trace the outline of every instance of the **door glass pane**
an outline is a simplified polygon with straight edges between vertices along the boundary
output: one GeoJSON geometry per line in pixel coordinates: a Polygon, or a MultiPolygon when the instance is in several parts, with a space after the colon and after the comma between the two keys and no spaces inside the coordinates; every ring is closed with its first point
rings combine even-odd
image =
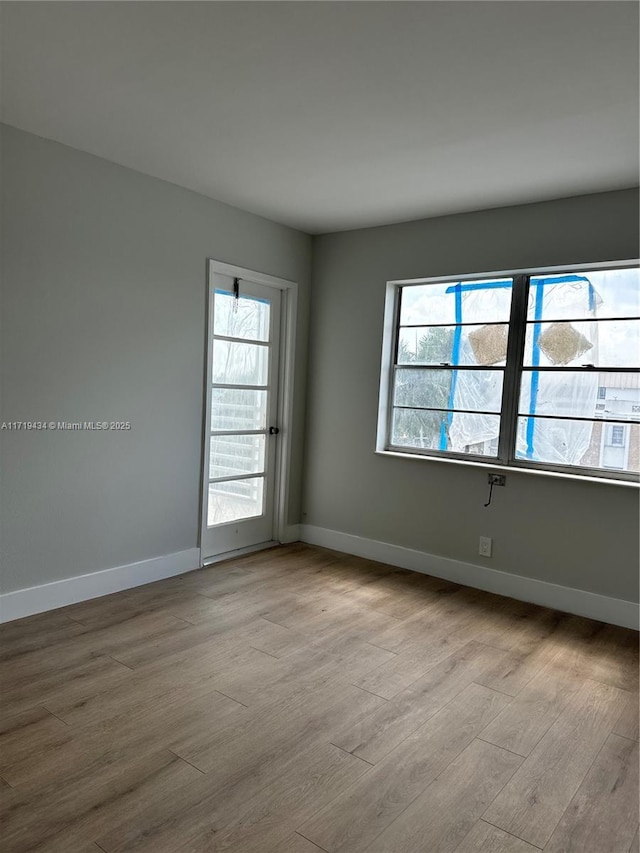
{"type": "Polygon", "coordinates": [[[518,421],[516,457],[520,459],[560,465],[566,465],[632,473],[640,472],[640,424],[634,423],[613,424],[599,421],[579,421],[526,417],[520,417],[518,421]]]}
{"type": "Polygon", "coordinates": [[[210,439],[210,466],[209,473],[210,479],[260,473],[265,471],[265,435],[213,435],[210,439]]]}
{"type": "Polygon", "coordinates": [[[428,284],[402,287],[402,292],[400,316],[400,326],[466,323],[492,323],[509,320],[512,289],[512,278],[489,281],[485,280],[428,284]]]}
{"type": "Polygon", "coordinates": [[[640,316],[640,273],[637,268],[583,272],[574,274],[561,273],[531,277],[528,306],[528,320],[551,320],[626,317],[640,316]]]}
{"type": "Polygon", "coordinates": [[[239,480],[225,481],[209,484],[207,520],[208,526],[221,524],[262,515],[263,511],[264,480],[261,476],[239,480]]]}
{"type": "Polygon", "coordinates": [[[266,428],[267,391],[231,388],[217,388],[212,388],[212,400],[211,431],[224,430],[254,430],[266,428]]]}
{"type": "Polygon", "coordinates": [[[557,366],[591,364],[604,367],[623,367],[640,366],[640,321],[633,320],[605,321],[533,323],[528,325],[525,344],[524,365],[536,364],[542,366],[557,366]]]}
{"type": "Polygon", "coordinates": [[[500,412],[502,395],[503,371],[468,370],[408,369],[397,368],[395,375],[395,385],[394,404],[400,406],[438,408],[447,408],[494,412],[500,412]]]}
{"type": "Polygon", "coordinates": [[[214,335],[219,335],[263,341],[269,341],[270,306],[269,302],[253,297],[241,295],[237,302],[232,293],[218,290],[215,293],[214,316],[214,335]]]}
{"type": "Polygon", "coordinates": [[[399,334],[397,364],[462,364],[485,365],[504,364],[506,360],[508,335],[508,325],[488,324],[469,326],[441,326],[431,327],[425,326],[401,328],[399,334]]]}
{"type": "Polygon", "coordinates": [[[392,425],[392,444],[402,446],[433,450],[441,450],[497,457],[500,418],[496,415],[481,415],[458,412],[428,411],[411,409],[394,409],[392,425]]]}
{"type": "Polygon", "coordinates": [[[268,373],[268,346],[239,342],[232,342],[214,339],[213,345],[212,383],[266,386],[268,373]]]}

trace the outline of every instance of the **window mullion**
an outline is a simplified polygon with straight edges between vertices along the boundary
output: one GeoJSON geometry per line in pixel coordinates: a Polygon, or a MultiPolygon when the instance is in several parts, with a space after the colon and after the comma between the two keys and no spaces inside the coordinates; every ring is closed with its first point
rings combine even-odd
{"type": "Polygon", "coordinates": [[[509,333],[503,391],[498,455],[500,461],[506,465],[515,458],[515,449],[517,430],[517,417],[525,342],[529,275],[515,275],[514,280],[509,327],[509,333]]]}

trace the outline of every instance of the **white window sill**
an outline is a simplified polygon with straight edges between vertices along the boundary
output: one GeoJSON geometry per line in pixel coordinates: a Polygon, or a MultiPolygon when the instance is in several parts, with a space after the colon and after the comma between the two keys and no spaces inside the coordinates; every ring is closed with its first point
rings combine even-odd
{"type": "Polygon", "coordinates": [[[489,461],[485,462],[455,458],[449,458],[401,452],[393,450],[382,450],[375,450],[376,455],[392,457],[408,460],[435,463],[453,464],[482,469],[492,472],[508,474],[521,474],[555,478],[588,483],[599,483],[636,489],[640,488],[640,482],[631,480],[623,480],[597,476],[590,476],[557,471],[550,471],[527,467],[509,466],[489,461]]]}

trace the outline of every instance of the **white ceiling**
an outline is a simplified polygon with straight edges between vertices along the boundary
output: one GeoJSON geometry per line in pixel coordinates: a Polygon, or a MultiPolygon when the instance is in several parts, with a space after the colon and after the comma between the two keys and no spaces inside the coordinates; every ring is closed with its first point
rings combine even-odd
{"type": "Polygon", "coordinates": [[[3,121],[304,230],[316,233],[632,186],[638,179],[638,5],[632,2],[553,2],[3,2],[3,121]]]}

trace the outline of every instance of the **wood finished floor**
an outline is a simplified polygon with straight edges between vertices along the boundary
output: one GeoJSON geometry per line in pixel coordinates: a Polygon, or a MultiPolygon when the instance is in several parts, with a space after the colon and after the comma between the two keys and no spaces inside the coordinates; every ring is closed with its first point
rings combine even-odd
{"type": "Polygon", "coordinates": [[[3,706],[0,727],[1,850],[5,853],[207,853],[362,853],[638,853],[638,650],[636,633],[506,599],[376,563],[309,546],[293,545],[255,554],[189,574],[1,626],[3,706]]]}

